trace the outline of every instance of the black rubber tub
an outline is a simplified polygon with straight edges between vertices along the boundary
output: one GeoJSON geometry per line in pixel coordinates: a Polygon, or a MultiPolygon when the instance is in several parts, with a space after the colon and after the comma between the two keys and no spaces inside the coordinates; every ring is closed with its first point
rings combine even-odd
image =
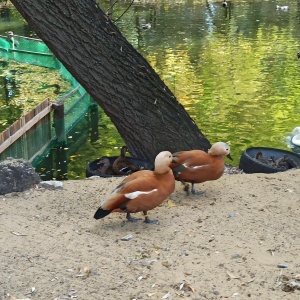
{"type": "Polygon", "coordinates": [[[284,171],[288,170],[292,168],[300,168],[300,155],[292,152],[280,149],[263,147],[252,147],[245,150],[242,154],[240,159],[239,168],[243,170],[246,173],[275,173],[284,171]],[[282,167],[274,166],[268,163],[262,162],[264,160],[271,160],[275,161],[284,157],[286,154],[290,163],[288,167],[282,167]],[[261,161],[255,158],[260,151],[264,159],[261,161]]]}
{"type": "MultiPolygon", "coordinates": [[[[105,173],[101,172],[100,166],[102,161],[104,157],[102,157],[91,162],[87,165],[86,172],[86,176],[87,178],[92,176],[109,177],[121,177],[125,175],[121,175],[111,174],[113,173],[111,169],[105,173]]],[[[126,157],[128,160],[130,162],[142,170],[152,170],[154,169],[154,165],[150,162],[146,160],[138,158],[130,157],[126,157]]],[[[109,159],[110,166],[112,166],[114,162],[118,157],[119,156],[114,156],[110,157],[106,157],[109,159]]]]}

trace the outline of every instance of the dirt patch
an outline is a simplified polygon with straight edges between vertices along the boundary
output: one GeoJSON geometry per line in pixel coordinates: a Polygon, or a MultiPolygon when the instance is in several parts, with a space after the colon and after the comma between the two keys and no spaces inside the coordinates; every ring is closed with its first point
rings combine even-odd
{"type": "Polygon", "coordinates": [[[205,192],[203,196],[185,195],[179,182],[176,183],[176,191],[161,206],[149,212],[149,217],[160,221],[160,225],[127,222],[124,214],[115,213],[97,221],[93,219],[93,214],[106,195],[120,182],[123,178],[106,178],[75,181],[66,181],[62,190],[35,189],[24,192],[0,196],[0,221],[1,243],[0,278],[0,299],[129,299],[224,299],[228,298],[245,299],[300,299],[300,291],[297,286],[300,275],[300,243],[299,224],[300,190],[299,181],[300,169],[273,174],[245,174],[223,175],[219,180],[195,185],[197,189],[205,192]]]}

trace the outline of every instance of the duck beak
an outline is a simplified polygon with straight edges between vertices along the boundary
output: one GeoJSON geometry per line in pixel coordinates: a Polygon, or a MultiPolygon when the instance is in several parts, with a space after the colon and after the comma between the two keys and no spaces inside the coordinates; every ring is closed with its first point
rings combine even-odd
{"type": "Polygon", "coordinates": [[[175,158],[179,157],[177,155],[173,155],[172,158],[172,163],[177,163],[177,161],[173,158],[175,158]]]}
{"type": "Polygon", "coordinates": [[[230,155],[229,153],[227,156],[230,160],[233,160],[231,156],[230,155]]]}

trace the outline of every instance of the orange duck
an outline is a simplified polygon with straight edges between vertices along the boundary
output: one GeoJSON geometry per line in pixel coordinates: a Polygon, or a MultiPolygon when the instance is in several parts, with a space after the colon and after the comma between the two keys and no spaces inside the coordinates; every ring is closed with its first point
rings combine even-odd
{"type": "Polygon", "coordinates": [[[140,220],[132,217],[131,217],[130,213],[140,212],[142,211],[144,215],[146,223],[154,223],[158,224],[157,220],[150,221],[147,215],[147,211],[159,206],[175,189],[175,180],[172,171],[169,166],[173,160],[172,154],[168,151],[162,151],[156,157],[154,171],[146,170],[141,170],[134,173],[125,178],[112,192],[104,201],[96,212],[94,216],[95,219],[103,218],[112,212],[122,212],[127,213],[127,219],[130,221],[140,220]]]}
{"type": "Polygon", "coordinates": [[[121,149],[121,151],[120,155],[114,162],[112,167],[115,174],[120,175],[128,175],[139,170],[139,168],[130,162],[125,156],[128,151],[128,147],[127,146],[123,146],[121,149]]]}
{"type": "Polygon", "coordinates": [[[221,177],[225,169],[225,165],[224,158],[226,156],[232,160],[230,153],[230,147],[226,143],[222,142],[216,142],[209,150],[207,154],[205,151],[199,150],[195,150],[185,151],[173,153],[173,157],[176,162],[171,164],[170,166],[173,170],[174,175],[176,180],[181,181],[185,186],[184,190],[189,194],[189,185],[185,182],[190,182],[192,186],[191,190],[192,194],[203,194],[200,192],[196,193],[194,186],[195,183],[201,183],[207,181],[215,180],[221,177]]]}

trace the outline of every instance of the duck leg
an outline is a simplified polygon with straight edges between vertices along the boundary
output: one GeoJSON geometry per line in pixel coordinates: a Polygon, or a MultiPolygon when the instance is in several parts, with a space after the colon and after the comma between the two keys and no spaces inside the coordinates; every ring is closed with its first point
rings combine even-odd
{"type": "Polygon", "coordinates": [[[148,218],[147,211],[143,211],[144,216],[145,220],[144,222],[146,223],[153,224],[157,224],[158,225],[159,224],[158,220],[151,220],[148,218]]]}
{"type": "Polygon", "coordinates": [[[128,221],[133,222],[135,222],[139,220],[143,220],[140,218],[135,218],[130,215],[130,213],[127,213],[126,217],[128,221]]]}
{"type": "Polygon", "coordinates": [[[201,191],[196,191],[194,187],[194,183],[192,183],[191,193],[194,195],[202,195],[205,193],[201,191]]]}
{"type": "Polygon", "coordinates": [[[183,181],[180,182],[184,185],[184,189],[183,190],[187,193],[185,194],[189,195],[190,185],[187,183],[183,181]]]}

